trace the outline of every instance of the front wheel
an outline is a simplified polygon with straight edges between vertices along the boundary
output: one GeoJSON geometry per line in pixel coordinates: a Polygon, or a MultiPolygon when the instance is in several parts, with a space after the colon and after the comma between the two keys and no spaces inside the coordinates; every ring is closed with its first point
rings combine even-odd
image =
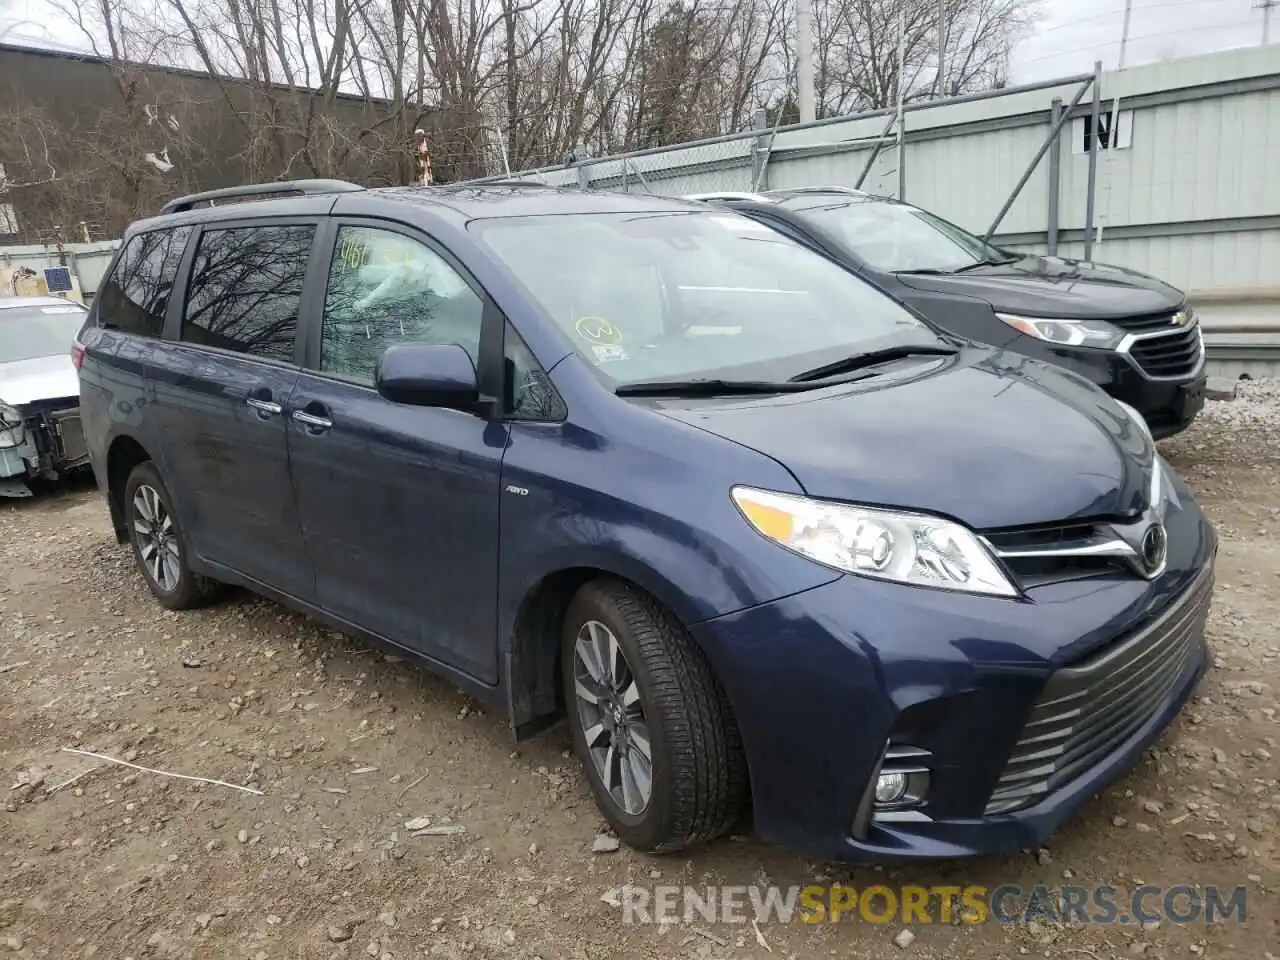
{"type": "Polygon", "coordinates": [[[585,585],[571,602],[562,635],[562,665],[566,706],[576,751],[583,763],[598,806],[617,835],[630,846],[643,851],[671,852],[723,835],[734,825],[743,808],[747,783],[745,759],[732,712],[705,658],[679,623],[659,603],[624,583],[601,579],[585,585]]]}
{"type": "Polygon", "coordinates": [[[210,603],[218,594],[220,585],[211,579],[195,574],[188,565],[186,541],[179,526],[169,493],[154,465],[148,461],[136,465],[127,480],[124,493],[124,508],[128,524],[129,537],[136,561],[151,591],[164,607],[174,610],[190,609],[210,603]]]}

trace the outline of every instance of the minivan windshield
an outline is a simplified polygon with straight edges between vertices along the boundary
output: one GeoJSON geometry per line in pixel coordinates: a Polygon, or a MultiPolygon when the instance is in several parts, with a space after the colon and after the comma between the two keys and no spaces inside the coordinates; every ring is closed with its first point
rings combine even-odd
{"type": "Polygon", "coordinates": [[[727,212],[663,211],[569,214],[472,221],[477,236],[505,263],[583,355],[616,384],[699,378],[785,380],[820,364],[893,345],[938,346],[939,337],[903,307],[830,260],[748,218],[727,212]]]}
{"type": "Polygon", "coordinates": [[[854,254],[876,269],[886,272],[908,272],[917,271],[947,273],[965,270],[986,263],[1003,263],[1011,259],[1007,254],[955,225],[918,208],[902,203],[874,198],[843,198],[832,203],[805,208],[803,213],[831,232],[854,254]]]}
{"type": "Polygon", "coordinates": [[[85,308],[69,302],[66,306],[55,304],[26,307],[0,307],[0,363],[4,363],[60,355],[69,357],[73,342],[86,316],[85,308]]]}

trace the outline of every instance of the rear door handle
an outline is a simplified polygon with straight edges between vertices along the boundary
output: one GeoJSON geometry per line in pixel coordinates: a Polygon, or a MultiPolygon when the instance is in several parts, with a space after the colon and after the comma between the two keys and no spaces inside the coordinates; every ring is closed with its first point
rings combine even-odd
{"type": "Polygon", "coordinates": [[[296,421],[310,428],[321,430],[325,430],[331,428],[333,424],[332,420],[324,417],[309,413],[303,410],[295,410],[292,415],[296,421]]]}
{"type": "Polygon", "coordinates": [[[248,406],[266,414],[275,415],[279,415],[282,411],[282,407],[279,403],[254,397],[248,397],[245,402],[248,406]]]}

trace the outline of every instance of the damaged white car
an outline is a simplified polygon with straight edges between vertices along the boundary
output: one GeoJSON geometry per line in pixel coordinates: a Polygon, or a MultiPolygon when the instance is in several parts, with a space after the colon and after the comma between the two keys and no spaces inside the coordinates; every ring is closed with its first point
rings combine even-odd
{"type": "Polygon", "coordinates": [[[32,495],[27,481],[34,478],[51,479],[90,465],[80,423],[78,374],[71,351],[88,312],[78,303],[54,297],[0,297],[0,497],[23,497],[32,495]]]}

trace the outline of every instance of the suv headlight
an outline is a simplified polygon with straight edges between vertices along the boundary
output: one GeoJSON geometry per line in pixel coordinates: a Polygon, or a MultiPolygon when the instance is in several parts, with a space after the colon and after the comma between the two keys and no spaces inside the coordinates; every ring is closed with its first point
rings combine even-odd
{"type": "Polygon", "coordinates": [[[1035,318],[1012,314],[996,312],[996,316],[1002,321],[1022,333],[1049,343],[1070,346],[1082,346],[1114,350],[1124,340],[1125,332],[1113,324],[1099,320],[1035,318]]]}
{"type": "Polygon", "coordinates": [[[820,563],[851,574],[902,583],[1012,598],[1018,593],[993,557],[971,530],[948,520],[930,515],[843,504],[739,486],[732,489],[733,500],[750,525],[767,539],[820,563]]]}

